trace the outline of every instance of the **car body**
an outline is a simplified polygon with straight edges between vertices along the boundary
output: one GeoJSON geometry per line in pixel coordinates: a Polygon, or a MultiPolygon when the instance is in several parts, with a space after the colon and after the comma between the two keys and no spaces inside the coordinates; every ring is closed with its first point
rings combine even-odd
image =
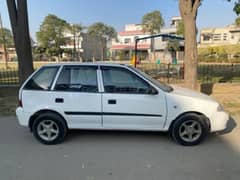
{"type": "Polygon", "coordinates": [[[225,129],[230,115],[223,110],[221,105],[212,98],[208,96],[188,89],[166,85],[155,80],[137,69],[130,66],[120,64],[96,63],[67,63],[63,64],[53,64],[44,66],[34,72],[26,81],[19,90],[19,106],[16,111],[20,125],[28,127],[32,130],[36,138],[41,142],[45,144],[55,144],[61,142],[65,137],[67,130],[72,129],[111,130],[128,130],[151,131],[166,131],[170,132],[176,141],[183,145],[195,145],[200,143],[204,138],[208,132],[215,132],[225,129]],[[51,134],[56,136],[50,138],[51,134]]]}

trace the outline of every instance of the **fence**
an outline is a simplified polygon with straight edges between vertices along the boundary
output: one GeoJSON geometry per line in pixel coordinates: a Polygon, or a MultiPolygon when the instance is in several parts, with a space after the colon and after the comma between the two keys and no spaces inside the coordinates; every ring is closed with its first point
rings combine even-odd
{"type": "MultiPolygon", "coordinates": [[[[198,67],[198,81],[201,83],[240,83],[240,64],[200,64],[198,67]]],[[[148,63],[144,64],[138,65],[138,69],[139,68],[146,73],[155,78],[158,79],[163,82],[168,83],[174,84],[179,83],[183,83],[184,81],[184,69],[183,65],[174,65],[170,64],[166,65],[160,64],[162,65],[153,64],[149,64],[148,63]]]]}
{"type": "Polygon", "coordinates": [[[12,68],[10,69],[0,69],[0,86],[17,86],[19,83],[18,72],[17,68],[12,68]]]}
{"type": "MultiPolygon", "coordinates": [[[[213,64],[209,65],[210,64],[205,64],[201,65],[201,63],[198,68],[198,75],[199,79],[198,79],[200,83],[225,83],[227,82],[232,83],[239,82],[240,84],[240,64],[236,64],[220,65],[213,64]]],[[[144,63],[137,66],[140,69],[151,76],[163,82],[168,83],[174,84],[179,83],[183,83],[184,71],[183,65],[161,64],[156,64],[144,63]]],[[[19,84],[18,73],[18,72],[17,68],[12,67],[12,68],[5,70],[7,69],[0,69],[0,86],[9,86],[13,85],[14,86],[19,84]]]]}

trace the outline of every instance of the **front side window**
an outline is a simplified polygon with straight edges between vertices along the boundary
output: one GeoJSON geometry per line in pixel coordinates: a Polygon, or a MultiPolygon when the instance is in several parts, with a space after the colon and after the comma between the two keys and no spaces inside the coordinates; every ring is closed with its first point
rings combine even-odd
{"type": "Polygon", "coordinates": [[[105,92],[110,93],[118,93],[137,94],[148,94],[150,87],[150,85],[141,79],[136,75],[128,70],[127,70],[123,68],[107,67],[103,67],[102,70],[103,80],[104,88],[105,92]]]}
{"type": "Polygon", "coordinates": [[[62,91],[89,92],[98,92],[97,78],[97,74],[96,67],[86,67],[82,66],[76,67],[78,66],[73,66],[71,67],[64,67],[61,73],[60,74],[55,86],[55,90],[58,91],[62,91]]]}
{"type": "Polygon", "coordinates": [[[44,67],[38,71],[27,83],[24,88],[24,89],[29,90],[50,90],[51,86],[57,72],[58,68],[59,67],[44,67]]]}

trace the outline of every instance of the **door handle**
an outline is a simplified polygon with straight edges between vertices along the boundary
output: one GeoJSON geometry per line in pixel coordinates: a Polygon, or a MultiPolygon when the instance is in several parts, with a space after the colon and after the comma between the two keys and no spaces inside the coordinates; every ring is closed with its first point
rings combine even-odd
{"type": "Polygon", "coordinates": [[[56,98],[55,101],[57,103],[64,103],[64,99],[62,98],[56,98]]]}
{"type": "Polygon", "coordinates": [[[114,99],[110,99],[109,101],[108,99],[108,104],[116,104],[118,102],[114,99]]]}

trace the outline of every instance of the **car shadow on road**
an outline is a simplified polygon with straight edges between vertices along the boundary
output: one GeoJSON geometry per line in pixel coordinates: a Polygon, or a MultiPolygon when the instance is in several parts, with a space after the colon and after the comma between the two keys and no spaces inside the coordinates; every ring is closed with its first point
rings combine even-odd
{"type": "Polygon", "coordinates": [[[146,140],[149,141],[153,141],[153,142],[157,140],[165,143],[171,140],[169,133],[165,132],[156,132],[150,131],[152,132],[140,131],[119,131],[109,130],[105,131],[97,130],[70,130],[66,138],[65,142],[81,141],[85,139],[96,141],[103,141],[108,142],[106,141],[112,142],[112,141],[116,142],[131,141],[142,141],[146,140]]]}

